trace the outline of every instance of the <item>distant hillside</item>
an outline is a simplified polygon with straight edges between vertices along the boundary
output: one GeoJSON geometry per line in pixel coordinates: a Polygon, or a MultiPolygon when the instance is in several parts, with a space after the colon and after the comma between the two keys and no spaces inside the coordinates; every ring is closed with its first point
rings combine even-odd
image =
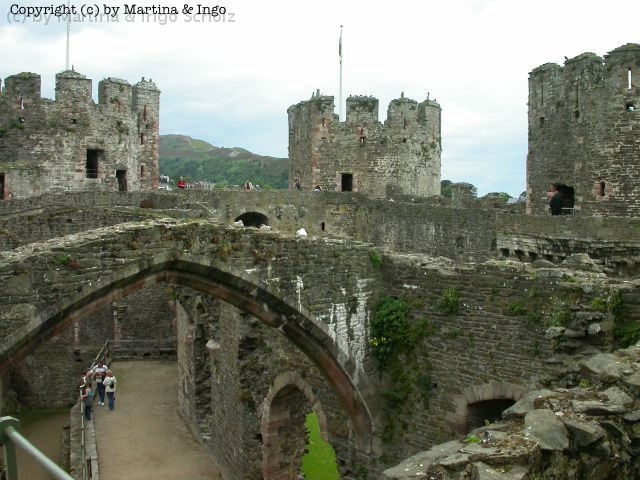
{"type": "Polygon", "coordinates": [[[180,175],[189,181],[211,181],[219,185],[241,185],[248,180],[254,184],[258,184],[266,188],[287,188],[288,176],[288,159],[258,155],[241,148],[222,148],[213,146],[202,140],[192,139],[189,135],[160,135],[159,158],[160,173],[169,176],[174,183],[180,175]]]}

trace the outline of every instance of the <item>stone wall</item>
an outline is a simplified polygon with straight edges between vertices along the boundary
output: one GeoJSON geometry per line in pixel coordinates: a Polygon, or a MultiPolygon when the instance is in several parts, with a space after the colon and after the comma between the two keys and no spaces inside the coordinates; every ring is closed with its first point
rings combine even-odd
{"type": "Polygon", "coordinates": [[[50,192],[69,191],[90,191],[147,190],[158,186],[159,92],[153,83],[143,79],[134,86],[123,80],[108,78],[99,83],[99,104],[92,102],[92,81],[72,70],[56,74],[56,101],[41,98],[40,76],[32,73],[23,73],[5,78],[5,89],[0,94],[0,173],[2,180],[1,199],[23,197],[50,192]]]}
{"type": "Polygon", "coordinates": [[[592,53],[586,53],[565,61],[564,67],[554,64],[545,64],[533,70],[529,76],[529,149],[527,161],[528,213],[541,214],[549,207],[546,194],[549,183],[557,183],[573,188],[574,201],[565,200],[566,207],[575,207],[575,213],[580,215],[635,216],[640,215],[640,183],[637,178],[640,168],[637,154],[640,96],[640,44],[627,44],[608,53],[604,59],[592,53]]]}
{"type": "Polygon", "coordinates": [[[295,177],[300,178],[304,190],[312,190],[318,183],[325,191],[353,191],[380,198],[402,194],[425,196],[438,195],[440,191],[440,158],[441,148],[440,125],[440,106],[434,101],[426,100],[420,104],[403,96],[390,102],[385,124],[378,122],[378,100],[371,97],[353,96],[346,99],[346,121],[341,123],[334,113],[334,97],[319,95],[289,108],[289,188],[294,188],[295,177]]]}

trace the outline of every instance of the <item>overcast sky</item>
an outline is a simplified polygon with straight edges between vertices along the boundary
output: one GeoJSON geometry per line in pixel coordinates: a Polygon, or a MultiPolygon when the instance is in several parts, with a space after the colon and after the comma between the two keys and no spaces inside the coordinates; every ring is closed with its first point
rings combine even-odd
{"type": "MultiPolygon", "coordinates": [[[[343,23],[344,95],[361,94],[379,97],[381,121],[385,119],[388,102],[402,93],[421,102],[429,94],[442,105],[442,178],[473,183],[482,195],[491,191],[505,191],[515,196],[524,190],[527,143],[527,73],[542,63],[563,61],[588,50],[601,55],[625,43],[640,43],[636,22],[640,15],[640,1],[513,0],[389,1],[298,1],[232,0],[217,4],[227,8],[226,18],[211,19],[182,13],[185,4],[197,9],[197,4],[216,5],[205,0],[163,0],[134,2],[138,5],[176,6],[181,13],[174,18],[123,15],[123,6],[135,1],[92,0],[87,4],[122,8],[115,20],[75,17],[71,32],[71,62],[77,71],[94,80],[94,98],[97,94],[97,82],[106,77],[119,77],[135,84],[141,77],[152,78],[162,92],[160,133],[180,133],[205,140],[217,146],[239,146],[260,154],[287,157],[287,106],[309,98],[314,90],[338,97],[338,49],[339,25],[343,23]]],[[[66,22],[55,18],[35,20],[9,15],[13,0],[0,0],[0,78],[27,70],[42,74],[43,96],[54,98],[54,75],[65,68],[66,22]]],[[[41,6],[65,4],[67,0],[17,1],[18,6],[41,6]]],[[[71,0],[78,9],[88,0],[71,0]]]]}

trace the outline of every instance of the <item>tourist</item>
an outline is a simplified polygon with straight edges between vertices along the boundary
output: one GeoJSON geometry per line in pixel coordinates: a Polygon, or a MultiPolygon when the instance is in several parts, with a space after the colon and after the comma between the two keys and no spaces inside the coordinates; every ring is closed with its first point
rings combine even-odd
{"type": "Polygon", "coordinates": [[[181,176],[178,181],[177,183],[177,187],[182,190],[183,188],[184,190],[186,186],[186,182],[182,176],[181,176]]]}
{"type": "Polygon", "coordinates": [[[551,214],[555,216],[562,214],[563,202],[563,198],[556,185],[552,183],[549,187],[547,194],[549,198],[549,207],[551,214]]]}
{"type": "Polygon", "coordinates": [[[302,188],[299,177],[296,177],[295,180],[295,189],[299,191],[303,189],[302,188]]]}
{"type": "Polygon", "coordinates": [[[104,405],[105,392],[105,388],[103,382],[108,368],[102,361],[98,361],[97,365],[93,367],[93,370],[96,382],[96,387],[99,399],[99,405],[104,405]]]}
{"type": "Polygon", "coordinates": [[[105,388],[108,401],[109,410],[114,410],[115,398],[116,385],[117,381],[111,370],[106,370],[106,376],[103,382],[105,388]]]}
{"type": "Polygon", "coordinates": [[[253,189],[253,185],[248,180],[244,183],[243,188],[245,190],[251,190],[253,189]]]}
{"type": "Polygon", "coordinates": [[[84,386],[86,387],[82,390],[81,399],[84,403],[84,412],[86,420],[91,420],[91,413],[93,402],[93,392],[90,386],[84,386]]]}
{"type": "Polygon", "coordinates": [[[322,190],[322,188],[320,184],[318,184],[314,187],[314,191],[318,191],[321,192],[322,190]]]}

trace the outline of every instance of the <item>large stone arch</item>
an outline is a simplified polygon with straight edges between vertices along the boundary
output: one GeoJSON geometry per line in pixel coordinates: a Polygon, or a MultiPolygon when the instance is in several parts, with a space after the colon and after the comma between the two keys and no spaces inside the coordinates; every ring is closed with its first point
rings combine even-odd
{"type": "Polygon", "coordinates": [[[299,408],[300,400],[309,402],[319,421],[321,435],[325,440],[329,440],[327,425],[327,419],[321,404],[311,387],[296,372],[287,372],[280,375],[274,380],[264,401],[261,429],[263,444],[262,475],[264,480],[275,480],[281,478],[292,478],[301,465],[301,460],[305,447],[304,442],[295,446],[291,442],[304,437],[303,433],[305,428],[304,421],[306,411],[299,408]],[[292,434],[291,429],[301,431],[296,434],[292,434]],[[287,455],[295,457],[294,460],[287,455]]]}
{"type": "Polygon", "coordinates": [[[107,278],[103,278],[98,285],[91,285],[74,295],[42,311],[35,313],[29,325],[12,335],[11,341],[0,347],[0,375],[6,372],[12,364],[28,355],[45,341],[63,330],[74,321],[80,321],[102,307],[144,287],[162,282],[186,286],[211,295],[235,306],[257,318],[265,324],[276,329],[286,337],[316,364],[334,390],[345,413],[352,422],[356,447],[365,452],[370,452],[372,436],[372,423],[370,411],[354,379],[366,383],[366,375],[357,369],[333,339],[324,324],[315,320],[302,306],[293,308],[288,301],[269,291],[268,285],[257,285],[241,271],[224,271],[213,266],[205,258],[169,255],[159,255],[152,260],[147,260],[135,266],[129,266],[107,278]]]}
{"type": "Polygon", "coordinates": [[[468,386],[461,395],[454,397],[455,413],[447,417],[447,424],[454,430],[460,433],[467,433],[469,428],[469,422],[471,411],[471,406],[481,402],[501,400],[512,400],[515,402],[524,396],[528,390],[526,387],[505,381],[468,386]]]}

